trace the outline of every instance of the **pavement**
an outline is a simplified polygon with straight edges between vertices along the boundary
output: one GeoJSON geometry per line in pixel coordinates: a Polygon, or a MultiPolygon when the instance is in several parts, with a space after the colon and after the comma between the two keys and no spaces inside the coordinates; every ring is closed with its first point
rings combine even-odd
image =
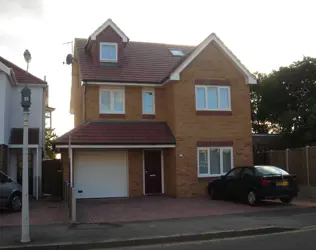
{"type": "Polygon", "coordinates": [[[299,249],[303,247],[304,250],[314,250],[316,243],[315,232],[316,234],[316,228],[312,229],[300,230],[295,231],[265,235],[233,238],[217,240],[189,242],[168,244],[161,245],[147,246],[135,247],[119,248],[115,248],[116,250],[120,249],[129,250],[138,250],[142,249],[155,250],[161,249],[170,250],[210,250],[208,249],[217,250],[221,250],[223,249],[228,250],[251,249],[255,248],[257,250],[295,250],[299,249]]]}
{"type": "Polygon", "coordinates": [[[25,249],[28,245],[30,249],[88,249],[129,246],[134,246],[171,243],[182,241],[197,241],[249,235],[282,232],[295,230],[316,225],[316,207],[305,207],[300,208],[265,211],[224,215],[215,215],[186,218],[129,222],[106,223],[90,224],[58,225],[35,225],[31,226],[31,243],[27,245],[19,244],[20,234],[20,227],[14,226],[0,227],[0,249],[25,249]]]}

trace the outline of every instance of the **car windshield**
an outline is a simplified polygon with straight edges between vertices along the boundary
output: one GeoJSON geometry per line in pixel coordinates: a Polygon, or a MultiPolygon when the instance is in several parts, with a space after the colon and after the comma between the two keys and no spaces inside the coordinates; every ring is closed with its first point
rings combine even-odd
{"type": "Polygon", "coordinates": [[[272,166],[256,166],[256,170],[262,175],[266,176],[283,175],[290,175],[287,172],[282,169],[278,167],[272,166]]]}

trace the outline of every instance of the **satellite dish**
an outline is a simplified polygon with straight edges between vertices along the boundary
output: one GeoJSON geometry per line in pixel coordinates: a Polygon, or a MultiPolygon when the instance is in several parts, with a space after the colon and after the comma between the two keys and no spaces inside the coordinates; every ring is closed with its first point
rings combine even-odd
{"type": "Polygon", "coordinates": [[[73,57],[72,54],[68,54],[66,57],[66,64],[70,65],[70,63],[71,65],[73,61],[73,57]]]}

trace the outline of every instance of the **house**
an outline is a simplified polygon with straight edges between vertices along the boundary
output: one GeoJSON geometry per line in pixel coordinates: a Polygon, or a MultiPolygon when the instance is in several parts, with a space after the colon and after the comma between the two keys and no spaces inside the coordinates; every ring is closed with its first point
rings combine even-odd
{"type": "Polygon", "coordinates": [[[74,116],[75,128],[58,138],[55,146],[61,153],[65,181],[69,181],[76,190],[76,198],[130,197],[151,194],[164,194],[175,197],[205,195],[208,181],[225,173],[235,166],[253,164],[249,84],[256,84],[256,80],[244,66],[214,33],[209,36],[197,46],[174,45],[131,41],[126,35],[110,18],[86,39],[75,39],[74,48],[74,59],[72,65],[72,81],[70,111],[74,116]]]}
{"type": "MultiPolygon", "coordinates": [[[[23,110],[21,106],[21,91],[26,83],[31,90],[31,103],[29,119],[29,193],[37,198],[41,195],[42,165],[42,161],[45,144],[45,113],[50,114],[54,109],[48,106],[48,86],[46,82],[36,77],[0,56],[0,170],[6,173],[16,180],[20,183],[22,182],[22,170],[23,162],[22,158],[23,140],[23,110]]],[[[50,125],[50,117],[47,121],[50,125]]]]}

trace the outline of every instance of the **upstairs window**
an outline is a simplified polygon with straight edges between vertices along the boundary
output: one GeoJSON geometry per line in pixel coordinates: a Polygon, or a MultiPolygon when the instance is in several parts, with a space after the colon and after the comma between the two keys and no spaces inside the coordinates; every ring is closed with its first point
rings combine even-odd
{"type": "Polygon", "coordinates": [[[154,114],[155,112],[155,104],[154,106],[155,100],[155,95],[154,90],[143,90],[143,95],[142,93],[143,99],[143,114],[154,114]]]}
{"type": "Polygon", "coordinates": [[[196,86],[196,110],[218,110],[229,111],[231,110],[231,106],[230,87],[228,86],[196,86]]]}
{"type": "Polygon", "coordinates": [[[122,89],[113,89],[109,90],[103,89],[100,92],[100,113],[124,114],[125,112],[125,99],[124,90],[122,89]]]}
{"type": "Polygon", "coordinates": [[[115,43],[100,43],[100,61],[103,62],[117,62],[117,44],[115,43]]]}
{"type": "Polygon", "coordinates": [[[169,52],[174,56],[181,56],[181,57],[185,55],[183,51],[178,49],[169,49],[169,52]]]}

